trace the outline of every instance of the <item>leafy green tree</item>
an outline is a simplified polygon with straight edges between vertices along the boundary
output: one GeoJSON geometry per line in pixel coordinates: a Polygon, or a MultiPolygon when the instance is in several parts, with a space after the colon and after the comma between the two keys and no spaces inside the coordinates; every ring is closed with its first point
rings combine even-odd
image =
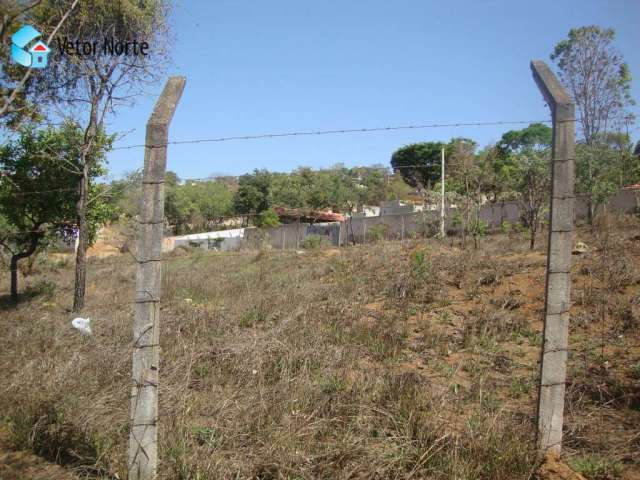
{"type": "MultiPolygon", "coordinates": [[[[466,245],[467,234],[473,233],[472,227],[480,225],[479,220],[479,209],[482,203],[486,180],[486,172],[485,163],[478,161],[479,157],[476,154],[477,143],[469,138],[454,138],[446,146],[446,167],[449,178],[448,184],[453,191],[460,196],[461,203],[464,209],[464,215],[462,225],[462,244],[464,249],[466,245]]],[[[473,244],[477,246],[477,241],[473,244]]]]}
{"type": "Polygon", "coordinates": [[[612,132],[599,135],[590,145],[583,141],[576,145],[576,192],[580,194],[587,199],[591,219],[596,207],[606,203],[610,197],[622,188],[640,182],[640,157],[634,155],[633,146],[627,133],[612,132]]]}
{"type": "Polygon", "coordinates": [[[504,156],[498,145],[489,144],[477,152],[477,160],[482,167],[483,176],[484,174],[482,189],[488,200],[492,202],[502,201],[511,198],[513,194],[511,187],[510,180],[515,174],[514,170],[516,167],[512,159],[508,156],[504,156]]]}
{"type": "Polygon", "coordinates": [[[291,208],[302,208],[307,207],[303,182],[301,176],[295,172],[289,173],[274,173],[272,180],[272,199],[273,205],[291,208]]]}
{"type": "Polygon", "coordinates": [[[522,208],[522,216],[525,226],[529,229],[530,245],[532,251],[535,247],[536,234],[540,223],[540,218],[549,196],[550,186],[550,170],[551,154],[550,149],[541,149],[529,148],[515,155],[516,169],[513,185],[522,208]]]}
{"type": "Polygon", "coordinates": [[[318,210],[330,208],[335,211],[342,211],[351,209],[359,204],[376,204],[386,198],[386,169],[382,167],[358,167],[350,169],[339,164],[327,169],[316,170],[306,167],[301,167],[288,174],[284,173],[273,174],[273,182],[272,189],[274,205],[292,208],[302,208],[318,210]]]}
{"type": "Polygon", "coordinates": [[[398,200],[406,198],[415,192],[415,190],[405,183],[401,175],[394,174],[388,178],[388,182],[385,189],[385,196],[384,200],[398,200]]]}
{"type": "Polygon", "coordinates": [[[589,214],[589,219],[593,218],[593,213],[597,207],[605,202],[613,194],[618,190],[615,171],[616,155],[612,148],[606,142],[595,142],[591,144],[579,143],[576,147],[576,193],[581,194],[587,199],[589,214]]]}
{"type": "MultiPolygon", "coordinates": [[[[358,169],[358,175],[362,180],[357,187],[354,183],[351,187],[359,204],[378,205],[383,201],[387,200],[389,195],[390,179],[388,170],[383,165],[367,168],[358,169]]],[[[395,186],[400,188],[401,183],[396,183],[395,186]]],[[[404,183],[405,192],[408,186],[404,183]]],[[[413,191],[409,188],[409,192],[413,191]]]]}
{"type": "Polygon", "coordinates": [[[165,216],[170,225],[175,225],[175,234],[180,234],[191,229],[187,228],[196,212],[196,206],[192,199],[188,196],[184,187],[181,184],[167,185],[165,196],[165,216]]]}
{"type": "Polygon", "coordinates": [[[609,176],[618,189],[624,188],[625,186],[636,183],[640,181],[640,156],[634,154],[633,145],[628,133],[616,132],[611,132],[605,135],[602,143],[606,144],[612,152],[610,154],[612,158],[609,164],[609,176]]]}
{"type": "Polygon", "coordinates": [[[504,134],[497,146],[497,158],[493,165],[494,170],[503,185],[511,190],[520,203],[524,225],[529,229],[530,245],[532,251],[535,247],[535,241],[540,222],[541,216],[548,199],[550,184],[550,151],[552,140],[552,129],[544,124],[534,123],[523,129],[509,131],[504,134]]]}
{"type": "Polygon", "coordinates": [[[409,185],[422,191],[429,190],[440,179],[441,159],[441,150],[444,144],[440,142],[424,142],[405,146],[395,151],[391,158],[391,166],[393,170],[399,172],[405,182],[409,185]]]}
{"type": "Polygon", "coordinates": [[[167,188],[167,193],[165,201],[165,214],[171,223],[175,224],[178,230],[182,230],[189,223],[193,229],[210,229],[219,223],[223,218],[232,212],[233,194],[224,183],[216,181],[206,180],[208,181],[188,181],[183,185],[175,184],[167,188]]]}
{"type": "Polygon", "coordinates": [[[269,228],[275,227],[280,225],[279,215],[272,209],[263,210],[257,217],[256,223],[258,227],[269,228]]]}
{"type": "Polygon", "coordinates": [[[234,210],[238,213],[245,214],[258,214],[265,210],[271,208],[273,200],[272,188],[273,180],[273,174],[265,170],[261,170],[255,169],[252,174],[243,175],[239,178],[238,189],[234,196],[233,201],[234,210]]]}
{"type": "MultiPolygon", "coordinates": [[[[111,220],[116,220],[121,217],[125,220],[132,220],[139,212],[142,200],[142,170],[136,170],[126,174],[121,180],[116,180],[112,181],[110,187],[111,191],[108,200],[112,205],[114,212],[114,218],[111,220]]],[[[169,183],[165,180],[165,189],[169,183]]]]}
{"type": "Polygon", "coordinates": [[[233,195],[226,185],[220,182],[214,181],[206,181],[204,182],[189,183],[186,187],[189,194],[193,199],[199,214],[207,226],[216,223],[223,217],[231,214],[233,205],[233,195]]]}
{"type": "Polygon", "coordinates": [[[335,210],[339,210],[343,209],[347,202],[348,196],[348,189],[343,180],[342,176],[334,170],[326,170],[312,171],[309,169],[304,172],[304,176],[308,182],[306,186],[306,205],[312,209],[319,210],[329,208],[335,210]]]}
{"type": "Polygon", "coordinates": [[[549,148],[552,142],[552,128],[541,123],[533,123],[525,128],[518,130],[512,130],[505,133],[497,145],[502,155],[507,156],[511,154],[516,154],[528,149],[543,150],[549,148]]]}
{"type": "Polygon", "coordinates": [[[518,164],[518,155],[524,152],[536,151],[538,152],[546,150],[551,147],[552,139],[552,130],[549,126],[539,123],[533,123],[525,128],[518,130],[512,130],[503,134],[500,141],[496,144],[495,151],[495,155],[492,161],[491,168],[495,177],[496,187],[497,192],[504,192],[505,188],[513,190],[515,183],[519,182],[518,176],[523,172],[518,164]]]}
{"type": "MultiPolygon", "coordinates": [[[[33,255],[39,247],[45,246],[50,240],[64,234],[71,240],[75,231],[74,205],[77,199],[77,179],[70,172],[79,162],[82,134],[81,130],[74,124],[66,123],[59,129],[36,130],[29,128],[21,129],[19,138],[8,142],[0,148],[0,168],[3,172],[0,178],[0,244],[10,253],[11,287],[11,298],[16,301],[18,293],[18,262],[33,255]]],[[[111,214],[110,208],[103,200],[102,192],[105,186],[95,186],[90,199],[88,220],[90,241],[94,238],[98,228],[111,214]]],[[[94,144],[91,154],[95,159],[93,165],[100,165],[104,158],[104,149],[98,150],[94,144]]],[[[104,174],[101,168],[92,168],[88,174],[93,178],[104,174]]]]}

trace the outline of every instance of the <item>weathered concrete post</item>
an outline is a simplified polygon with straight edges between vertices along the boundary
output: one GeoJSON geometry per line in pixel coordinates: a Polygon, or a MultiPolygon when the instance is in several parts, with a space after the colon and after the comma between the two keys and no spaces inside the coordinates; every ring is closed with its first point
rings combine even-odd
{"type": "Polygon", "coordinates": [[[445,223],[445,149],[446,148],[442,147],[441,152],[441,201],[440,224],[440,236],[443,240],[446,236],[445,223]]]}
{"type": "Polygon", "coordinates": [[[129,480],[151,480],[156,478],[157,460],[158,384],[159,358],[159,342],[161,278],[161,249],[163,234],[164,210],[164,181],[167,157],[168,128],[187,80],[183,77],[170,77],[148,121],[146,131],[146,144],[142,185],[143,191],[143,201],[140,215],[138,259],[136,282],[135,316],[133,328],[132,379],[129,454],[129,480]]]}
{"type": "Polygon", "coordinates": [[[552,147],[550,215],[545,300],[545,313],[541,359],[541,370],[539,391],[537,437],[538,446],[541,451],[554,450],[559,453],[561,448],[565,389],[571,281],[571,260],[574,202],[574,167],[575,105],[556,77],[543,61],[531,61],[532,75],[551,110],[553,122],[553,142],[552,147]]]}

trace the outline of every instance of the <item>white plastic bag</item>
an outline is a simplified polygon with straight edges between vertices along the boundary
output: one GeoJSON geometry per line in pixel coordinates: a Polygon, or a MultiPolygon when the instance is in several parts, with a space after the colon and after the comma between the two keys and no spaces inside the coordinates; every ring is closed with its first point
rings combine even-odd
{"type": "Polygon", "coordinates": [[[90,319],[88,318],[77,317],[73,319],[71,323],[73,328],[77,329],[79,331],[83,334],[87,335],[91,335],[90,319]]]}

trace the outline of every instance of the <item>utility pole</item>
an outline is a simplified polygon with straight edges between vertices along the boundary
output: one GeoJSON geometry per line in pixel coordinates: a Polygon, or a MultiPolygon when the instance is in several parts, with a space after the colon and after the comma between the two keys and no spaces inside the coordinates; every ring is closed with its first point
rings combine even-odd
{"type": "Polygon", "coordinates": [[[440,232],[440,236],[444,239],[446,235],[445,228],[445,149],[443,145],[441,152],[441,213],[440,232]]]}
{"type": "Polygon", "coordinates": [[[155,480],[157,471],[158,451],[157,437],[158,417],[158,386],[160,355],[160,344],[161,251],[164,225],[164,183],[167,159],[168,128],[187,81],[185,77],[170,77],[147,123],[146,133],[144,167],[142,184],[143,199],[139,223],[140,234],[137,264],[136,283],[135,315],[133,324],[132,371],[128,480],[155,480]]]}

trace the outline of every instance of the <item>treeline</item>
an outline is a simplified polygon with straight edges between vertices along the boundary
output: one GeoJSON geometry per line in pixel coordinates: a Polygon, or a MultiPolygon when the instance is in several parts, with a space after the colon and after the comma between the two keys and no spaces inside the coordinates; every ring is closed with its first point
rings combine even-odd
{"type": "MultiPolygon", "coordinates": [[[[532,249],[548,200],[552,130],[548,125],[534,123],[525,128],[506,132],[497,143],[480,148],[473,139],[458,137],[446,142],[422,142],[401,147],[390,157],[390,168],[380,165],[350,168],[340,165],[317,170],[302,166],[289,173],[273,172],[263,169],[238,177],[226,176],[200,180],[180,179],[174,172],[168,172],[165,185],[165,215],[175,234],[220,228],[227,217],[246,216],[246,223],[259,226],[277,224],[274,206],[303,211],[331,210],[335,212],[352,212],[364,205],[379,205],[382,201],[394,199],[411,200],[430,205],[438,205],[440,200],[441,154],[445,150],[446,179],[445,183],[446,201],[459,207],[455,222],[462,232],[464,243],[467,235],[476,236],[483,233],[485,227],[476,215],[482,203],[516,199],[520,201],[523,226],[530,229],[532,249]]],[[[583,140],[576,145],[576,193],[585,196],[592,212],[623,187],[640,182],[640,142],[634,146],[626,133],[616,132],[601,135],[588,144],[583,140]]],[[[137,172],[111,184],[110,204],[114,217],[134,218],[139,202],[141,175],[137,172]]]]}
{"type": "MultiPolygon", "coordinates": [[[[401,175],[407,184],[415,188],[422,196],[426,204],[436,204],[440,201],[441,153],[444,148],[446,171],[445,187],[447,202],[456,204],[459,208],[454,223],[462,233],[464,243],[468,234],[475,238],[485,232],[486,226],[479,220],[479,207],[486,202],[498,202],[502,200],[519,200],[521,208],[521,225],[529,229],[531,249],[535,243],[535,238],[549,201],[552,129],[545,124],[535,123],[525,128],[506,132],[498,142],[480,149],[474,140],[466,138],[454,138],[447,143],[437,142],[425,142],[408,145],[397,150],[391,158],[391,164],[401,175]]],[[[602,133],[588,141],[581,139],[576,146],[576,167],[575,192],[587,200],[590,221],[596,208],[622,188],[640,182],[640,141],[634,146],[628,134],[619,131],[602,133]]]]}
{"type": "MultiPolygon", "coordinates": [[[[337,165],[330,168],[316,170],[306,167],[301,167],[289,173],[271,172],[264,169],[237,177],[219,176],[208,179],[181,179],[173,172],[167,172],[165,183],[165,216],[176,234],[218,228],[228,217],[245,216],[251,224],[260,226],[266,223],[274,224],[273,207],[281,207],[303,211],[331,210],[335,212],[351,211],[363,205],[377,205],[384,200],[405,198],[415,190],[406,184],[400,175],[395,175],[385,166],[379,166],[347,168],[343,165],[337,165]]],[[[134,218],[140,203],[140,191],[141,173],[135,172],[123,179],[112,183],[111,203],[113,207],[114,217],[134,218]]]]}

